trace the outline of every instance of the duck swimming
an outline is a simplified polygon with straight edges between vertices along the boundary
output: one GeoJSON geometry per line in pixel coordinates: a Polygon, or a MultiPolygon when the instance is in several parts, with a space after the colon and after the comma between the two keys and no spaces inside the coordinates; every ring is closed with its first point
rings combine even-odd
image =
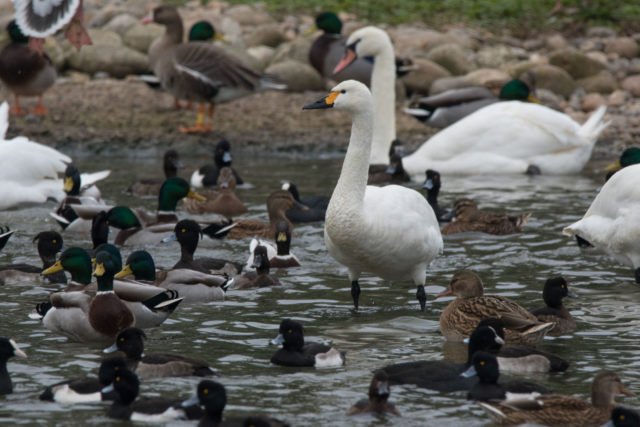
{"type": "Polygon", "coordinates": [[[23,282],[32,282],[36,283],[40,282],[62,284],[66,284],[66,278],[64,273],[60,272],[42,277],[41,272],[55,264],[56,260],[56,254],[62,250],[63,246],[63,240],[59,233],[53,231],[39,232],[33,239],[33,243],[37,242],[37,249],[42,263],[41,267],[24,264],[15,264],[0,266],[0,283],[5,285],[23,282]]]}
{"type": "Polygon", "coordinates": [[[355,309],[359,304],[360,287],[358,281],[362,272],[370,272],[389,281],[412,280],[417,288],[416,295],[419,301],[421,310],[425,310],[426,300],[424,289],[427,266],[442,252],[443,243],[438,222],[432,209],[422,195],[411,189],[395,185],[383,187],[366,186],[372,142],[374,111],[371,93],[362,83],[350,80],[338,84],[328,96],[303,108],[308,109],[335,108],[349,112],[353,118],[351,137],[339,179],[330,201],[325,220],[325,243],[331,256],[347,268],[352,287],[351,292],[355,309]]]}
{"type": "Polygon", "coordinates": [[[439,222],[450,222],[454,216],[454,212],[450,209],[442,208],[438,203],[438,197],[441,186],[441,180],[440,173],[431,169],[425,171],[426,179],[422,188],[427,190],[427,200],[434,212],[439,222]]]}
{"type": "Polygon", "coordinates": [[[285,213],[288,220],[294,223],[299,222],[311,222],[324,221],[330,197],[324,196],[300,196],[297,186],[293,183],[289,181],[285,181],[280,189],[289,191],[297,202],[309,209],[304,210],[298,209],[288,209],[285,213]]]}
{"type": "Polygon", "coordinates": [[[355,415],[367,413],[386,414],[401,416],[395,405],[387,401],[390,394],[390,387],[389,380],[386,373],[383,371],[377,371],[371,381],[369,389],[369,398],[361,400],[356,403],[348,410],[347,415],[355,415]]]}
{"type": "Polygon", "coordinates": [[[222,139],[216,144],[214,152],[214,164],[206,164],[199,169],[193,172],[190,181],[192,187],[197,188],[216,186],[220,171],[224,167],[231,167],[233,172],[237,185],[241,185],[245,182],[239,175],[236,169],[232,168],[231,144],[227,139],[222,139]]]}
{"type": "Polygon", "coordinates": [[[208,189],[201,191],[201,193],[207,199],[203,201],[192,199],[185,199],[184,202],[185,209],[192,214],[215,213],[230,218],[238,216],[247,212],[247,208],[241,200],[235,195],[236,182],[233,171],[230,167],[223,167],[220,171],[217,182],[218,192],[208,189]]]}
{"type": "Polygon", "coordinates": [[[127,188],[126,192],[138,196],[153,196],[158,195],[161,187],[165,180],[168,178],[177,177],[177,170],[184,167],[180,159],[179,153],[173,149],[165,150],[163,157],[163,166],[164,178],[144,178],[132,184],[127,188]]]}
{"type": "Polygon", "coordinates": [[[257,246],[265,246],[270,267],[275,268],[290,268],[300,266],[300,262],[294,254],[290,252],[291,234],[287,221],[278,221],[276,225],[275,240],[276,244],[260,239],[253,239],[250,243],[250,255],[245,266],[248,270],[254,263],[254,252],[257,246]]]}
{"type": "Polygon", "coordinates": [[[284,319],[280,323],[278,336],[269,342],[271,344],[278,345],[282,344],[282,348],[277,351],[271,358],[271,363],[277,365],[295,367],[336,367],[344,365],[345,361],[345,353],[337,350],[328,345],[317,343],[305,343],[302,325],[298,322],[288,319],[284,319]]]}
{"type": "Polygon", "coordinates": [[[443,235],[453,234],[465,232],[483,232],[488,234],[501,235],[505,235],[520,232],[532,214],[530,213],[519,215],[509,215],[500,213],[486,212],[479,210],[475,201],[471,199],[464,198],[456,200],[454,204],[454,219],[443,227],[441,231],[443,235]]]}
{"type": "Polygon", "coordinates": [[[237,289],[244,289],[259,288],[277,285],[281,284],[278,279],[270,274],[270,264],[266,247],[258,244],[253,251],[253,263],[249,266],[256,271],[248,271],[234,278],[235,283],[234,286],[237,289]]]}
{"type": "Polygon", "coordinates": [[[575,321],[568,310],[563,304],[562,300],[566,297],[570,297],[574,298],[578,296],[569,290],[569,286],[563,277],[557,277],[546,280],[543,290],[543,299],[546,305],[545,307],[534,309],[530,312],[543,322],[552,322],[556,325],[548,334],[552,336],[558,336],[577,329],[575,321]]]}
{"type": "Polygon", "coordinates": [[[4,395],[12,393],[13,389],[13,385],[6,366],[8,359],[14,356],[17,356],[27,358],[26,353],[20,349],[16,342],[12,339],[8,339],[0,336],[0,395],[4,395]]]}

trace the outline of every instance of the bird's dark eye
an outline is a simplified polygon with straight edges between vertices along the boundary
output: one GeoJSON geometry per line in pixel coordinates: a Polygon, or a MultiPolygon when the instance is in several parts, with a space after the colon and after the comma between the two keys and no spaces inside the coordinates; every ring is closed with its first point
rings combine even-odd
{"type": "Polygon", "coordinates": [[[346,90],[342,89],[344,90],[341,90],[342,95],[343,94],[346,93],[346,90]]]}

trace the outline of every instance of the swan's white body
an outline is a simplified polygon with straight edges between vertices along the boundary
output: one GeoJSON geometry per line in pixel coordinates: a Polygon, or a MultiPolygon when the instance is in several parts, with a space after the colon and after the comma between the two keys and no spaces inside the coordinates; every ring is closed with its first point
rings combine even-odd
{"type": "Polygon", "coordinates": [[[432,209],[423,196],[415,190],[395,185],[381,187],[367,186],[369,156],[371,148],[373,113],[372,98],[367,87],[357,81],[344,81],[334,88],[331,96],[336,96],[333,105],[338,109],[344,109],[353,115],[351,137],[339,179],[333,193],[326,214],[324,239],[330,255],[348,268],[350,281],[357,281],[361,273],[369,272],[388,280],[413,280],[416,285],[421,286],[425,284],[427,267],[443,249],[443,243],[438,222],[432,209]]]}
{"type": "Polygon", "coordinates": [[[497,103],[484,107],[437,133],[412,154],[403,158],[403,167],[411,176],[421,176],[427,168],[435,169],[444,174],[502,174],[525,173],[531,164],[537,166],[542,174],[569,174],[579,172],[589,160],[593,147],[601,131],[609,124],[601,122],[606,108],[601,106],[582,126],[566,115],[541,105],[516,101],[497,103]]]}
{"type": "Polygon", "coordinates": [[[60,201],[65,195],[62,189],[62,180],[58,178],[58,173],[64,173],[67,165],[72,159],[54,149],[38,143],[30,141],[25,137],[19,136],[9,140],[4,140],[8,126],[8,105],[5,101],[0,107],[0,210],[13,208],[25,204],[44,203],[49,197],[60,201]]]}
{"type": "Polygon", "coordinates": [[[618,261],[637,269],[640,265],[640,164],[626,167],[613,175],[604,185],[585,214],[583,218],[565,228],[562,232],[567,235],[577,235],[585,239],[595,247],[601,249],[618,261]]]}

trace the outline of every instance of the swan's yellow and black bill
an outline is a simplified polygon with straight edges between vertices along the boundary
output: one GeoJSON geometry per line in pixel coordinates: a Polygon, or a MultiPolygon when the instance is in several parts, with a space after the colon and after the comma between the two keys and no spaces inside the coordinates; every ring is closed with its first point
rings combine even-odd
{"type": "Polygon", "coordinates": [[[310,104],[304,106],[302,110],[315,109],[319,109],[332,108],[334,103],[336,99],[340,92],[332,92],[325,97],[310,104]]]}

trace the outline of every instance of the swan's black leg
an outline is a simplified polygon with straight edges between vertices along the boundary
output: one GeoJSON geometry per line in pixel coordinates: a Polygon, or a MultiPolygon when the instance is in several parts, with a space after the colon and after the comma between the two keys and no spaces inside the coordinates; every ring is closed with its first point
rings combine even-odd
{"type": "Polygon", "coordinates": [[[640,266],[639,268],[635,269],[634,273],[635,277],[635,280],[637,284],[640,284],[640,266]]]}
{"type": "Polygon", "coordinates": [[[421,311],[425,312],[426,300],[426,295],[424,287],[424,285],[418,285],[417,289],[416,296],[420,304],[421,310],[421,311]]]}
{"type": "Polygon", "coordinates": [[[357,310],[359,306],[359,298],[361,291],[360,292],[360,287],[357,280],[355,280],[351,282],[351,293],[353,300],[355,309],[357,310]]]}

